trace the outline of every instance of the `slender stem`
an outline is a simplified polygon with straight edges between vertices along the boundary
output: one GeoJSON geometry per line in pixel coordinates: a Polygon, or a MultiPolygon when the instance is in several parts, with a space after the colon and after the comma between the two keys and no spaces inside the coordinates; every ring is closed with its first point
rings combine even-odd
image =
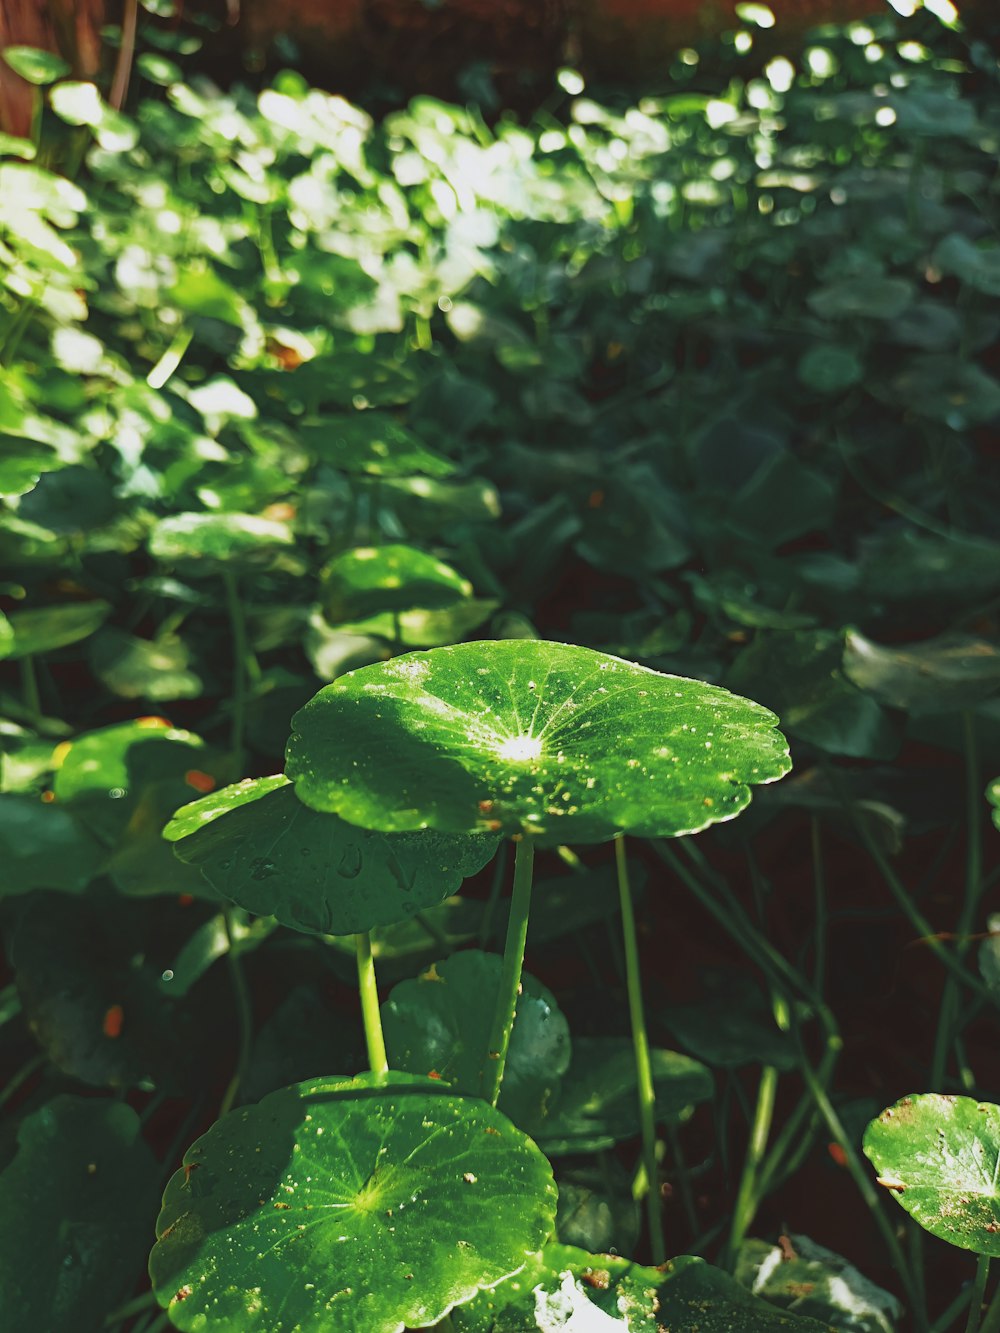
{"type": "Polygon", "coordinates": [[[967,1283],[931,1326],[930,1333],[947,1333],[971,1299],[972,1291],[972,1283],[967,1283]]]}
{"type": "Polygon", "coordinates": [[[912,1311],[914,1324],[919,1333],[928,1333],[929,1326],[925,1309],[915,1288],[910,1268],[893,1226],[886,1217],[882,1202],[859,1155],[851,1138],[846,1131],[824,1088],[822,1088],[809,1064],[803,1064],[802,1074],[832,1137],[843,1153],[845,1164],[883,1239],[912,1311]]]}
{"type": "Polygon", "coordinates": [[[815,950],[813,976],[813,984],[818,994],[822,995],[825,989],[826,959],[827,905],[825,873],[822,857],[820,822],[817,816],[813,816],[810,821],[810,837],[815,905],[815,950]]]}
{"type": "Polygon", "coordinates": [[[27,654],[21,660],[21,678],[23,702],[25,710],[35,721],[43,717],[36,669],[33,655],[27,654]]]}
{"type": "Polygon", "coordinates": [[[121,42],[109,96],[109,104],[115,109],[120,111],[124,104],[128,91],[135,49],[138,0],[125,0],[121,34],[121,42]]]}
{"type": "Polygon", "coordinates": [[[1000,1333],[1000,1290],[995,1292],[986,1314],[979,1327],[979,1333],[1000,1333]]]}
{"type": "Polygon", "coordinates": [[[971,1301],[964,1333],[976,1333],[980,1325],[983,1304],[990,1266],[990,1257],[985,1255],[978,1256],[976,1275],[972,1286],[971,1301]]]}
{"type": "Polygon", "coordinates": [[[445,935],[424,912],[415,912],[413,918],[437,948],[445,953],[449,952],[449,942],[445,935]]]}
{"type": "Polygon", "coordinates": [[[486,949],[492,940],[493,932],[493,923],[502,890],[507,858],[508,842],[502,841],[497,853],[489,896],[484,909],[479,932],[478,941],[480,949],[486,949]]]}
{"type": "Polygon", "coordinates": [[[761,1075],[749,1142],[732,1217],[728,1247],[728,1268],[734,1268],[739,1249],[752,1222],[758,1203],[757,1185],[773,1119],[779,1072],[772,1066],[763,1066],[761,1075]]]}
{"type": "Polygon", "coordinates": [[[147,1310],[156,1305],[156,1295],[151,1291],[147,1291],[125,1303],[106,1317],[104,1321],[104,1327],[110,1327],[123,1322],[135,1315],[147,1310]]]}
{"type": "Polygon", "coordinates": [[[529,835],[523,835],[516,843],[513,888],[497,1001],[490,1033],[487,1059],[483,1074],[484,1086],[483,1095],[495,1107],[498,1102],[520,987],[530,906],[534,855],[534,844],[529,835]]]}
{"type": "Polygon", "coordinates": [[[222,914],[229,947],[226,953],[226,961],[232,984],[236,1004],[239,1035],[238,1053],[236,1067],[220,1104],[219,1114],[220,1118],[232,1108],[249,1063],[252,1038],[252,1011],[249,993],[242,965],[234,947],[233,929],[234,915],[231,910],[222,914]]]}
{"type": "Polygon", "coordinates": [[[177,332],[169,345],[149,372],[145,380],[150,387],[157,390],[163,387],[175,372],[184,356],[193,339],[193,330],[183,328],[177,332]]]}
{"type": "Polygon", "coordinates": [[[0,1091],[0,1106],[5,1105],[33,1074],[39,1070],[46,1062],[46,1057],[44,1053],[39,1053],[30,1059],[11,1077],[0,1091]]]}
{"type": "Polygon", "coordinates": [[[355,935],[359,993],[369,1066],[374,1075],[383,1076],[388,1072],[388,1063],[382,1028],[376,979],[370,932],[361,932],[355,935]]]}
{"type": "Polygon", "coordinates": [[[247,692],[248,681],[260,679],[260,668],[249,646],[244,611],[240,598],[236,576],[229,569],[224,569],[222,574],[232,637],[233,651],[231,748],[241,769],[243,763],[247,692]]]}
{"type": "Polygon", "coordinates": [[[651,1247],[654,1266],[664,1263],[667,1257],[662,1222],[662,1207],[656,1151],[657,1144],[654,1089],[651,1058],[642,1000],[641,973],[636,926],[628,873],[624,836],[620,833],[615,839],[615,852],[625,956],[625,974],[632,1032],[638,1094],[643,1153],[648,1185],[646,1198],[651,1247]]]}
{"type": "Polygon", "coordinates": [[[921,943],[925,944],[934,956],[949,973],[975,993],[989,998],[989,991],[985,984],[965,968],[957,955],[944,944],[931,924],[918,909],[911,894],[895,873],[882,851],[862,820],[858,819],[852,802],[830,770],[831,781],[852,821],[854,827],[880,872],[895,901],[918,935],[921,943]]]}
{"type": "MultiPolygon", "coordinates": [[[[974,926],[982,892],[982,798],[978,756],[973,715],[967,710],[963,715],[965,765],[967,854],[963,903],[956,929],[955,954],[960,961],[967,951],[974,926]]],[[[944,983],[931,1068],[930,1089],[943,1091],[949,1052],[953,1047],[960,1000],[960,989],[954,975],[948,975],[944,983]]]]}
{"type": "Polygon", "coordinates": [[[665,1128],[665,1136],[669,1146],[677,1177],[683,1209],[690,1231],[692,1240],[698,1233],[699,1227],[693,1191],[687,1162],[676,1126],[668,1123],[665,1128]]]}

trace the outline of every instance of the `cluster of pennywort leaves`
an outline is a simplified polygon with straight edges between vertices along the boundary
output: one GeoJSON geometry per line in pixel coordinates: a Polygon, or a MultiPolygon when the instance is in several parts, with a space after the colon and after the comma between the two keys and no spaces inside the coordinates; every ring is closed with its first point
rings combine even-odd
{"type": "Polygon", "coordinates": [[[11,1069],[0,1158],[0,1311],[44,1333],[112,1327],[369,1333],[435,1325],[456,1330],[808,1328],[799,1315],[871,1331],[980,1319],[1000,1217],[995,1071],[980,1054],[1000,993],[983,788],[1000,769],[1000,538],[997,472],[1000,116],[995,59],[920,16],[819,31],[798,57],[755,68],[752,28],[678,57],[670,92],[626,107],[584,96],[578,76],[527,126],[423,98],[380,121],[286,72],[256,95],[183,73],[193,40],[181,28],[149,30],[128,115],[43,52],[4,53],[37,90],[33,139],[0,138],[1,917],[11,973],[0,995],[0,1057],[11,1069]],[[889,892],[879,922],[899,950],[918,939],[935,996],[913,992],[926,1037],[888,1109],[840,1073],[839,979],[855,965],[827,948],[831,923],[852,909],[823,862],[831,846],[865,859],[889,892]],[[889,1292],[811,1238],[751,1239],[756,1215],[824,1139],[852,1177],[882,1241],[889,1292]],[[689,893],[739,961],[683,991],[640,976],[640,943],[668,889],[689,893]],[[902,1247],[879,1184],[927,1231],[981,1256],[974,1283],[922,1281],[919,1246],[902,1247]],[[810,840],[812,918],[774,931],[781,865],[766,862],[767,841],[810,840]],[[719,1213],[702,1217],[695,1181],[719,1179],[719,1213]],[[140,1280],[167,1176],[150,1273],[162,1318],[140,1280]],[[664,1249],[660,1183],[679,1201],[664,1249]],[[507,935],[500,901],[514,859],[507,935]]]}

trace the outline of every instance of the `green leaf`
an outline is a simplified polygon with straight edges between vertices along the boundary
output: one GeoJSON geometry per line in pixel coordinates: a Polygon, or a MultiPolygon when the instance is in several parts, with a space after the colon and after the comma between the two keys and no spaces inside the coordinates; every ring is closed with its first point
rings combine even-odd
{"type": "Polygon", "coordinates": [[[70,65],[54,52],[22,45],[10,45],[3,50],[2,56],[7,65],[24,80],[37,86],[43,86],[54,82],[70,73],[70,65]]]}
{"type": "Polygon", "coordinates": [[[154,640],[141,639],[115,628],[106,628],[94,636],[89,646],[90,663],[94,672],[110,691],[122,698],[147,700],[157,702],[199,697],[203,687],[201,678],[189,669],[190,653],[185,643],[174,635],[162,635],[154,640]]]}
{"type": "MultiPolygon", "coordinates": [[[[418,608],[401,611],[397,616],[387,613],[339,626],[341,634],[349,632],[352,636],[378,636],[387,643],[396,641],[408,648],[440,647],[455,644],[482,625],[496,610],[499,604],[496,600],[469,598],[454,602],[451,606],[435,609],[418,608]]],[[[386,658],[389,654],[386,648],[381,653],[372,655],[386,658]]]]}
{"type": "Polygon", "coordinates": [[[945,712],[972,708],[1000,688],[1000,650],[991,642],[962,635],[948,635],[914,644],[885,647],[871,641],[855,630],[846,631],[843,672],[857,687],[870,693],[883,704],[918,714],[945,712]]]}
{"type": "Polygon", "coordinates": [[[989,296],[1000,297],[1000,246],[995,244],[977,245],[960,233],[952,233],[942,240],[935,251],[933,260],[934,266],[943,272],[957,276],[966,285],[989,296]]]}
{"type": "Polygon", "coordinates": [[[1000,382],[977,365],[958,355],[929,355],[914,356],[890,383],[893,406],[943,424],[957,432],[992,421],[1000,412],[1000,382]]]}
{"type": "Polygon", "coordinates": [[[838,394],[863,380],[864,370],[862,362],[854,352],[845,347],[824,343],[810,348],[799,360],[797,370],[799,378],[806,386],[824,394],[838,394]]]}
{"type": "Polygon", "coordinates": [[[611,1153],[602,1153],[576,1164],[571,1164],[557,1174],[559,1197],[556,1224],[556,1235],[563,1244],[578,1246],[589,1251],[629,1254],[638,1243],[641,1230],[641,1202],[633,1197],[632,1176],[611,1153]]]}
{"type": "Polygon", "coordinates": [[[54,1333],[99,1333],[106,1317],[130,1293],[142,1268],[148,1222],[158,1191],[160,1166],[141,1137],[138,1115],[124,1103],[60,1095],[24,1119],[18,1130],[18,1153],[0,1177],[0,1305],[20,1327],[54,1333]]]}
{"type": "Polygon", "coordinates": [[[750,784],[772,781],[789,770],[786,746],[768,710],[703,682],[663,675],[588,649],[538,640],[480,642],[408,655],[347,674],[323,690],[294,717],[286,767],[300,798],[315,808],[338,813],[351,822],[388,831],[433,828],[458,832],[489,828],[510,833],[529,832],[544,845],[608,840],[621,830],[655,837],[691,832],[736,815],[750,802],[750,784]]]}
{"type": "Polygon", "coordinates": [[[905,1097],[869,1123],[862,1146],[883,1184],[907,1213],[928,1232],[956,1246],[983,1255],[1000,1258],[1000,1107],[967,1097],[928,1093],[905,1097]]]}
{"type": "Polygon", "coordinates": [[[898,748],[898,729],[875,700],[858,689],[841,672],[842,635],[825,631],[775,632],[761,635],[739,655],[727,680],[733,687],[758,697],[778,713],[787,732],[830,753],[867,758],[892,758],[898,748]]]}
{"type": "Polygon", "coordinates": [[[736,1279],[756,1295],[777,1306],[819,1319],[839,1329],[855,1330],[859,1333],[892,1333],[905,1312],[901,1302],[889,1292],[876,1285],[845,1259],[804,1236],[792,1234],[787,1239],[791,1246],[778,1247],[761,1240],[749,1240],[740,1247],[735,1273],[736,1279]]]}
{"type": "Polygon", "coordinates": [[[431,1081],[395,1074],[385,1086],[374,1076],[303,1083],[270,1095],[258,1105],[226,1115],[192,1146],[166,1190],[150,1267],[155,1292],[179,1330],[196,1330],[210,1324],[215,1333],[356,1333],[400,1333],[404,1327],[436,1324],[451,1308],[520,1269],[552,1228],[556,1195],[548,1164],[534,1145],[488,1104],[455,1096],[431,1081]]]}
{"type": "MultiPolygon", "coordinates": [[[[501,956],[466,949],[435,965],[418,978],[397,984],[382,1008],[383,1031],[391,1067],[428,1076],[432,1070],[459,1092],[480,1097],[487,1082],[487,1053],[502,968],[501,956]]],[[[570,1029],[551,992],[533,977],[523,973],[499,1106],[518,1126],[536,1135],[541,1132],[551,1103],[570,1064],[570,1029]]]]}
{"type": "Polygon", "coordinates": [[[109,602],[96,600],[36,609],[10,612],[8,618],[9,624],[14,633],[13,646],[4,654],[10,658],[18,658],[50,652],[89,637],[104,621],[112,610],[109,602]]]}
{"type": "Polygon", "coordinates": [[[96,874],[103,859],[102,848],[72,814],[57,804],[47,804],[31,793],[0,793],[0,854],[4,867],[0,896],[23,893],[35,888],[47,888],[73,892],[84,889],[96,874]]]}
{"type": "Polygon", "coordinates": [[[246,564],[262,563],[272,559],[276,549],[293,544],[293,535],[286,524],[248,514],[187,512],[171,515],[159,521],[152,530],[148,543],[150,554],[164,562],[198,561],[246,564]]]}
{"type": "Polygon", "coordinates": [[[646,1268],[618,1256],[588,1253],[569,1246],[550,1244],[530,1260],[526,1269],[452,1313],[456,1333],[553,1333],[579,1329],[594,1333],[662,1333],[775,1333],[820,1333],[828,1327],[811,1319],[785,1314],[752,1295],[726,1273],[692,1256],[677,1257],[660,1268],[646,1268]]]}
{"type": "Polygon", "coordinates": [[[453,569],[434,557],[413,547],[397,544],[378,547],[360,547],[341,553],[328,563],[321,575],[321,592],[326,618],[333,623],[358,622],[387,612],[394,613],[415,609],[441,609],[468,598],[472,592],[472,585],[453,569]]]}
{"type": "MultiPolygon", "coordinates": [[[[638,1135],[640,1127],[633,1044],[626,1038],[576,1038],[570,1067],[563,1079],[559,1097],[539,1139],[547,1156],[597,1152],[638,1135]]],[[[669,1050],[653,1049],[651,1055],[658,1124],[677,1124],[688,1117],[694,1105],[711,1099],[714,1089],[712,1074],[698,1061],[669,1050]]]]}
{"type": "Polygon", "coordinates": [[[740,1068],[748,1064],[770,1065],[780,1070],[797,1068],[798,1056],[790,1037],[776,1026],[771,1008],[757,985],[748,976],[726,969],[710,973],[705,978],[705,992],[696,1003],[673,1005],[661,1012],[666,1026],[683,1046],[708,1065],[719,1068],[740,1068]]]}
{"type": "Polygon", "coordinates": [[[320,423],[305,423],[296,432],[300,443],[318,458],[345,472],[366,474],[381,477],[400,477],[416,473],[440,478],[455,472],[455,465],[448,459],[432,450],[416,435],[401,425],[390,414],[369,410],[346,416],[329,418],[320,423]]]}
{"type": "Polygon", "coordinates": [[[993,805],[993,821],[997,828],[1000,829],[1000,777],[991,782],[986,791],[987,800],[993,805]]]}
{"type": "Polygon", "coordinates": [[[222,894],[257,915],[272,915],[293,929],[340,935],[394,923],[437,903],[459,889],[462,879],[481,869],[497,850],[495,838],[418,833],[387,836],[352,826],[333,815],[318,813],[301,804],[288,780],[280,775],[234,784],[181,808],[163,832],[181,859],[199,868],[207,881],[222,894]]]}
{"type": "Polygon", "coordinates": [[[888,320],[898,317],[914,299],[914,287],[907,279],[866,275],[855,277],[842,278],[835,282],[815,288],[807,298],[808,307],[821,318],[831,320],[865,318],[888,320]]]}

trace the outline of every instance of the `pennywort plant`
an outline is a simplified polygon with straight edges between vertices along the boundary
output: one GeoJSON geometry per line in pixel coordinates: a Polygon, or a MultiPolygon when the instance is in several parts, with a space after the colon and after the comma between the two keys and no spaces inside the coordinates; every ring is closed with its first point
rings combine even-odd
{"type": "MultiPolygon", "coordinates": [[[[658,673],[592,650],[547,641],[485,641],[406,655],[347,674],[320,691],[294,718],[285,776],[240,783],[182,809],[166,829],[178,852],[236,904],[301,929],[358,935],[358,985],[371,1072],[298,1085],[223,1117],[189,1152],[167,1189],[150,1267],[157,1296],[178,1328],[298,1330],[389,1330],[431,1325],[518,1274],[551,1237],[556,1197],[547,1160],[525,1129],[545,1143],[573,1113],[560,1097],[570,1061],[568,1031],[551,995],[523,973],[535,848],[616,840],[640,1127],[643,1135],[651,1245],[662,1251],[656,1143],[657,1099],[643,1013],[636,936],[622,840],[627,833],[674,838],[736,816],[750,800],[751,786],[780,779],[789,769],[787,746],[768,710],[714,686],[658,673]],[[500,836],[515,842],[512,896],[503,958],[472,950],[439,960],[425,982],[400,986],[379,1014],[369,931],[442,898],[494,854],[500,836]],[[449,1032],[434,1050],[435,1024],[449,1032]]],[[[569,1266],[568,1288],[577,1302],[583,1292],[569,1266]]]]}

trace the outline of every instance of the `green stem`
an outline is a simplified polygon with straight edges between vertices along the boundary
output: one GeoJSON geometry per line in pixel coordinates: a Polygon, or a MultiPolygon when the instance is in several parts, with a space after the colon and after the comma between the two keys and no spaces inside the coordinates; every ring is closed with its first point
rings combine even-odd
{"type": "Polygon", "coordinates": [[[978,1255],[976,1275],[972,1286],[971,1301],[964,1333],[976,1333],[980,1325],[983,1304],[990,1266],[990,1257],[985,1255],[978,1255]]]}
{"type": "Polygon", "coordinates": [[[979,1327],[979,1333],[1000,1333],[1000,1290],[995,1292],[986,1314],[979,1327]]]}
{"type": "Polygon", "coordinates": [[[27,654],[21,660],[21,678],[23,702],[26,711],[34,720],[43,717],[36,669],[33,655],[27,654]]]}
{"type": "Polygon", "coordinates": [[[177,369],[193,339],[193,331],[183,327],[175,335],[171,342],[146,377],[147,384],[155,390],[162,388],[168,381],[177,369]]]}
{"type": "Polygon", "coordinates": [[[523,835],[516,843],[513,888],[497,1002],[490,1032],[486,1066],[484,1072],[484,1096],[495,1108],[499,1097],[520,986],[530,906],[534,853],[534,844],[529,835],[523,835]]]}
{"type": "Polygon", "coordinates": [[[226,962],[230,975],[236,1004],[239,1036],[239,1043],[236,1067],[220,1104],[219,1119],[233,1107],[240,1086],[245,1076],[250,1057],[252,1037],[252,1011],[248,987],[241,962],[234,947],[233,928],[234,915],[231,910],[222,914],[228,943],[226,962]]]}
{"type": "Polygon", "coordinates": [[[155,1294],[151,1291],[147,1291],[124,1304],[107,1316],[104,1321],[104,1327],[110,1327],[123,1322],[157,1305],[155,1294]]]}
{"type": "Polygon", "coordinates": [[[862,820],[858,819],[853,803],[831,770],[830,780],[851,820],[855,830],[878,868],[897,905],[911,924],[921,943],[926,945],[937,960],[956,980],[964,984],[976,994],[989,998],[989,991],[985,984],[965,968],[959,958],[939,938],[932,925],[916,906],[910,893],[895,873],[882,851],[862,820]]]}
{"type": "Polygon", "coordinates": [[[653,1264],[658,1265],[667,1261],[662,1221],[662,1207],[656,1151],[657,1144],[654,1089],[651,1057],[642,1001],[641,972],[636,926],[628,873],[624,836],[619,833],[615,839],[615,854],[625,956],[625,973],[630,1015],[637,1082],[643,1154],[648,1186],[646,1200],[653,1264]]]}
{"type": "Polygon", "coordinates": [[[930,1333],[947,1333],[971,1299],[973,1285],[969,1283],[960,1291],[944,1311],[934,1322],[931,1326],[930,1333]]]}
{"type": "Polygon", "coordinates": [[[506,867],[508,843],[504,840],[497,851],[490,891],[484,910],[479,931],[478,942],[480,949],[486,949],[492,940],[494,919],[502,890],[506,867]]]}
{"type": "Polygon", "coordinates": [[[39,1053],[26,1062],[7,1082],[0,1092],[0,1107],[6,1104],[31,1076],[45,1064],[47,1058],[43,1053],[39,1053]]]}
{"type": "MultiPolygon", "coordinates": [[[[973,715],[967,710],[963,715],[965,766],[967,851],[963,903],[956,929],[955,954],[960,961],[966,954],[975,923],[982,892],[982,795],[973,715]]],[[[950,974],[945,980],[932,1059],[930,1085],[932,1091],[943,1091],[949,1053],[953,1047],[960,1000],[960,988],[954,975],[950,974]]]]}
{"type": "Polygon", "coordinates": [[[929,1327],[925,1309],[916,1290],[910,1268],[893,1226],[886,1217],[881,1200],[871,1179],[825,1090],[819,1083],[811,1067],[803,1063],[802,1074],[832,1137],[843,1153],[846,1166],[884,1241],[892,1264],[903,1287],[906,1298],[912,1312],[914,1324],[919,1333],[928,1333],[929,1327]]]}
{"type": "Polygon", "coordinates": [[[732,1272],[740,1247],[752,1223],[758,1204],[758,1186],[761,1169],[773,1120],[778,1078],[778,1071],[773,1066],[764,1066],[762,1070],[750,1136],[731,1223],[728,1251],[728,1266],[732,1272]]]}
{"type": "Polygon", "coordinates": [[[260,679],[260,669],[250,648],[247,633],[245,615],[239,596],[238,582],[235,575],[226,568],[222,572],[233,647],[231,748],[236,758],[238,767],[242,769],[243,764],[248,683],[260,679]]]}
{"type": "Polygon", "coordinates": [[[355,935],[359,993],[369,1066],[374,1075],[384,1076],[389,1069],[382,1027],[370,932],[361,932],[355,935]]]}

